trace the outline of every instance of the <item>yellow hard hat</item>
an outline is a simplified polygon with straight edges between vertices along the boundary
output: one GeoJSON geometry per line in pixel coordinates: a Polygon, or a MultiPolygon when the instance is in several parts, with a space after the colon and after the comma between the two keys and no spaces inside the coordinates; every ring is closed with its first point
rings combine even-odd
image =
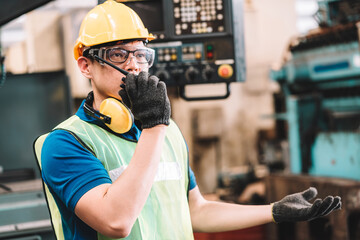
{"type": "Polygon", "coordinates": [[[148,32],[139,16],[132,9],[121,3],[119,3],[113,0],[108,0],[102,4],[98,5],[88,12],[81,25],[78,38],[74,48],[74,56],[76,60],[81,56],[83,47],[88,47],[110,42],[123,40],[136,39],[153,40],[154,36],[148,32]]]}

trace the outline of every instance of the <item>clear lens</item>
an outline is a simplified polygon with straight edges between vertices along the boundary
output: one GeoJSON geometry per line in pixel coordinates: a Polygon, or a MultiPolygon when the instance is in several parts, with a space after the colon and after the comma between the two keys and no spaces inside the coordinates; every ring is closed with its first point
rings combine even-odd
{"type": "Polygon", "coordinates": [[[125,62],[128,57],[129,53],[126,50],[118,48],[111,48],[113,49],[108,49],[108,57],[110,61],[117,63],[121,63],[125,62]]]}
{"type": "Polygon", "coordinates": [[[146,49],[141,49],[134,51],[134,55],[138,63],[143,63],[141,64],[148,63],[151,59],[152,53],[146,49]]]}
{"type": "Polygon", "coordinates": [[[116,47],[117,48],[113,48],[107,49],[107,56],[110,61],[116,63],[124,63],[128,58],[130,54],[131,53],[132,53],[136,60],[138,64],[149,64],[150,68],[152,64],[154,59],[154,50],[152,49],[146,48],[138,49],[134,51],[131,51],[116,47]]]}

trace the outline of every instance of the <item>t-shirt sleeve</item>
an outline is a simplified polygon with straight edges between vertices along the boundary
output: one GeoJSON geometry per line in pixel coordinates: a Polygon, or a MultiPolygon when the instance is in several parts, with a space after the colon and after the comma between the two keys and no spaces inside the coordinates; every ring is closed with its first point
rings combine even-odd
{"type": "Polygon", "coordinates": [[[102,184],[111,183],[110,178],[106,170],[98,159],[89,151],[85,148],[68,132],[64,130],[57,130],[50,133],[46,139],[43,146],[41,155],[42,173],[42,177],[44,181],[50,189],[66,206],[68,208],[73,211],[78,201],[85,193],[93,188],[102,184]]]}
{"type": "Polygon", "coordinates": [[[184,139],[187,150],[188,160],[188,168],[189,174],[188,172],[189,182],[189,189],[188,189],[189,191],[195,188],[197,184],[195,176],[190,166],[189,161],[189,149],[187,144],[185,140],[186,139],[184,139]]]}
{"type": "Polygon", "coordinates": [[[196,186],[197,185],[195,176],[190,166],[189,167],[189,190],[191,190],[195,188],[196,186]]]}

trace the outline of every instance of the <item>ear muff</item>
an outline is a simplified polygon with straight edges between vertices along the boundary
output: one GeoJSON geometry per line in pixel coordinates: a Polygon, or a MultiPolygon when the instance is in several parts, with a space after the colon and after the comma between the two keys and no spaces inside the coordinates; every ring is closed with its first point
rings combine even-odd
{"type": "Polygon", "coordinates": [[[134,120],[133,116],[130,110],[122,103],[116,99],[112,98],[108,98],[104,100],[103,100],[100,105],[100,113],[107,116],[111,118],[111,119],[110,123],[105,123],[110,129],[117,133],[123,133],[128,132],[131,128],[133,124],[134,120]]]}
{"type": "Polygon", "coordinates": [[[95,118],[100,120],[113,131],[120,134],[128,132],[131,128],[134,122],[134,118],[129,108],[126,107],[123,103],[118,100],[114,98],[108,98],[102,101],[100,105],[100,111],[97,111],[92,108],[93,97],[93,93],[90,92],[85,102],[84,107],[84,111],[89,115],[95,118]]]}

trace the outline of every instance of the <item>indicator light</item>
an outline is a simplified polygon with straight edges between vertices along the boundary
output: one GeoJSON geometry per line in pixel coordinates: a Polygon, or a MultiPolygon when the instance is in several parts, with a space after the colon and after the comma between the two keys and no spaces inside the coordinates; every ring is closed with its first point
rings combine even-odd
{"type": "Polygon", "coordinates": [[[202,56],[201,52],[196,52],[195,57],[195,58],[199,60],[199,58],[200,60],[202,56]]]}
{"type": "Polygon", "coordinates": [[[206,55],[207,59],[213,59],[214,57],[214,53],[213,49],[214,51],[213,45],[209,44],[207,45],[206,46],[206,55]]]}

